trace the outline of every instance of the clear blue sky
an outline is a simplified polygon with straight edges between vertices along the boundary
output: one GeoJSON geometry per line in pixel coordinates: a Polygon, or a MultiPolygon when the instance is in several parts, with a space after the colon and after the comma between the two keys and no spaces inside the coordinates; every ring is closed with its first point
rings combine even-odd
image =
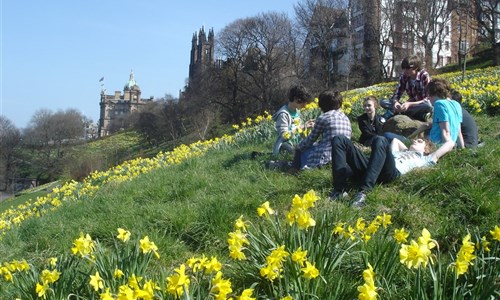
{"type": "Polygon", "coordinates": [[[44,108],[54,111],[75,108],[97,123],[99,116],[100,77],[104,77],[104,87],[110,95],[116,90],[122,91],[132,69],[145,99],[151,96],[159,98],[169,93],[175,97],[185,84],[188,74],[192,34],[203,26],[207,29],[213,28],[217,39],[217,33],[233,21],[265,12],[283,12],[294,18],[293,7],[298,0],[216,0],[206,1],[192,0],[178,1],[156,0],[74,0],[0,0],[1,18],[0,114],[6,116],[19,128],[26,127],[32,115],[38,110],[44,108]]]}

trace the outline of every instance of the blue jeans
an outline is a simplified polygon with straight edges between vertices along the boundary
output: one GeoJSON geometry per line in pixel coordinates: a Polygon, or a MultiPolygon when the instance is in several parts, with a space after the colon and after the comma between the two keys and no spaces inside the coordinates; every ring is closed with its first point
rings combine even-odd
{"type": "MultiPolygon", "coordinates": [[[[433,107],[431,103],[429,101],[425,101],[425,102],[415,105],[411,107],[407,110],[401,113],[408,116],[413,119],[417,119],[422,121],[426,121],[424,117],[426,113],[430,113],[433,111],[433,107]]],[[[380,106],[393,112],[394,114],[394,105],[395,101],[391,99],[384,99],[380,100],[380,106]]]]}
{"type": "Polygon", "coordinates": [[[357,178],[361,178],[361,183],[360,190],[367,192],[371,190],[377,182],[389,182],[397,178],[400,174],[396,168],[389,141],[385,137],[379,136],[375,137],[371,145],[371,154],[368,158],[362,151],[355,147],[351,140],[344,136],[335,136],[332,140],[332,164],[333,186],[335,191],[343,191],[347,190],[347,181],[349,177],[357,178]]]}

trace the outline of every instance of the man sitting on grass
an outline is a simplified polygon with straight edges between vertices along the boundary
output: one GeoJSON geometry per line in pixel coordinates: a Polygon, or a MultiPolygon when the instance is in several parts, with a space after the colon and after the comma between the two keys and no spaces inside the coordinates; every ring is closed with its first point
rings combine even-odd
{"type": "Polygon", "coordinates": [[[360,185],[359,192],[353,197],[352,206],[359,208],[366,204],[366,193],[372,190],[374,186],[377,182],[384,183],[392,181],[398,177],[416,168],[432,166],[436,164],[438,159],[453,149],[455,142],[449,139],[444,143],[434,152],[430,153],[431,143],[422,139],[414,139],[408,149],[399,139],[393,139],[391,143],[384,137],[380,136],[376,136],[371,145],[371,155],[368,157],[352,143],[352,141],[344,136],[335,136],[332,141],[332,159],[333,189],[329,196],[330,200],[339,200],[348,196],[347,191],[347,180],[351,178],[360,180],[360,185]]]}

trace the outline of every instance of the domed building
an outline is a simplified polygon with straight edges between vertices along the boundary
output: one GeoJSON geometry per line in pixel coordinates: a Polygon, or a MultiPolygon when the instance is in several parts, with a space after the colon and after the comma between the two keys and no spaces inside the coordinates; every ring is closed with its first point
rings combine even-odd
{"type": "Polygon", "coordinates": [[[130,77],[127,83],[124,85],[123,92],[117,91],[112,95],[106,95],[104,89],[101,90],[100,99],[100,115],[98,133],[98,137],[103,137],[123,128],[123,122],[127,116],[134,112],[139,111],[143,105],[152,100],[153,96],[148,99],[141,99],[141,90],[135,79],[133,71],[131,69],[130,77]]]}

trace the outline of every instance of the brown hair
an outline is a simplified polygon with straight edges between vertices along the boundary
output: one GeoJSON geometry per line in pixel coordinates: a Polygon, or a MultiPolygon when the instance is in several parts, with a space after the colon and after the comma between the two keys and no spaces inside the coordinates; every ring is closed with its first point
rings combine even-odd
{"type": "Polygon", "coordinates": [[[422,138],[426,143],[425,149],[424,150],[424,154],[429,154],[435,151],[436,150],[436,146],[431,142],[429,138],[425,137],[426,138],[422,138]]]}
{"type": "Polygon", "coordinates": [[[413,56],[406,57],[402,60],[401,64],[401,68],[404,69],[406,69],[410,68],[419,71],[421,70],[421,62],[417,55],[411,55],[413,56]]]}
{"type": "Polygon", "coordinates": [[[437,97],[441,99],[445,99],[450,97],[450,93],[451,87],[447,80],[440,78],[435,78],[437,79],[433,79],[425,88],[427,96],[428,95],[437,97]]]}
{"type": "Polygon", "coordinates": [[[313,101],[313,99],[305,87],[301,85],[296,85],[291,88],[289,92],[289,102],[293,102],[295,101],[298,103],[309,103],[313,101]]]}
{"type": "Polygon", "coordinates": [[[319,95],[318,100],[318,105],[322,111],[322,112],[326,112],[332,110],[336,110],[342,107],[343,99],[339,91],[326,90],[328,91],[324,91],[319,95]]]}

